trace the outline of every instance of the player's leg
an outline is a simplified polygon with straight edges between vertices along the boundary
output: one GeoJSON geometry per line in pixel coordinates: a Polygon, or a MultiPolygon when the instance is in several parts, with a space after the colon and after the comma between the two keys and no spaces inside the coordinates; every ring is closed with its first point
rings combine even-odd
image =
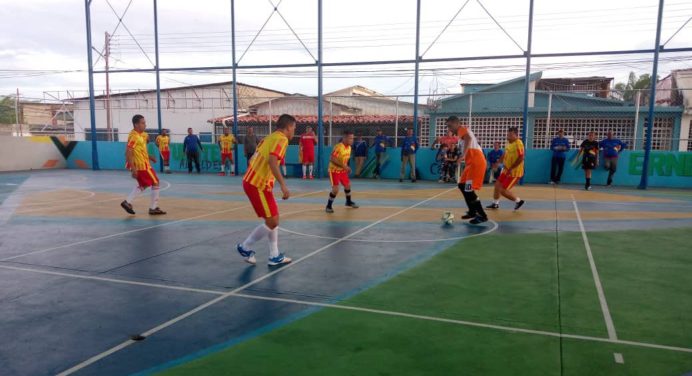
{"type": "Polygon", "coordinates": [[[416,154],[411,154],[409,157],[410,169],[410,174],[411,180],[414,184],[416,181],[416,154]]]}
{"type": "Polygon", "coordinates": [[[142,177],[143,186],[150,186],[151,188],[149,215],[163,215],[167,213],[160,209],[158,205],[159,198],[160,192],[159,180],[153,168],[149,167],[146,171],[142,171],[143,179],[142,177]]]}
{"type": "Polygon", "coordinates": [[[377,152],[376,153],[376,161],[374,174],[374,178],[379,178],[380,173],[380,169],[381,157],[383,153],[377,152]]]}
{"type": "Polygon", "coordinates": [[[494,183],[493,192],[493,201],[490,205],[486,206],[486,208],[491,209],[498,209],[501,195],[502,184],[501,182],[505,175],[503,171],[494,183]]]}
{"type": "Polygon", "coordinates": [[[514,186],[518,183],[521,178],[519,177],[514,177],[506,175],[500,183],[500,192],[502,196],[514,202],[515,206],[514,210],[518,210],[520,208],[524,205],[525,201],[517,196],[511,191],[514,186]]]}
{"type": "Polygon", "coordinates": [[[613,180],[613,176],[615,173],[617,169],[617,158],[608,158],[610,159],[606,159],[605,164],[606,164],[606,168],[609,172],[607,180],[607,185],[609,186],[612,184],[613,180]]]}
{"type": "Polygon", "coordinates": [[[467,166],[463,171],[458,182],[458,187],[465,201],[467,206],[467,213],[460,218],[465,219],[471,219],[476,217],[477,213],[475,207],[473,207],[472,203],[469,199],[468,195],[465,192],[467,184],[472,185],[472,182],[470,176],[470,167],[467,166]]]}
{"type": "Polygon", "coordinates": [[[302,177],[304,180],[307,179],[307,164],[303,163],[302,166],[302,177]]]}
{"type": "Polygon", "coordinates": [[[231,176],[235,176],[235,165],[233,155],[231,152],[228,159],[230,163],[229,175],[231,176]]]}
{"type": "Polygon", "coordinates": [[[221,160],[219,176],[225,176],[225,168],[227,160],[227,156],[225,153],[221,153],[221,160]]]}
{"type": "Polygon", "coordinates": [[[265,237],[269,240],[270,251],[269,256],[269,265],[277,265],[291,262],[291,259],[279,252],[278,247],[278,235],[279,217],[278,208],[274,199],[273,193],[269,190],[265,191],[261,191],[257,188],[243,181],[243,187],[247,196],[251,203],[258,217],[263,218],[264,222],[256,227],[243,242],[237,245],[237,250],[247,263],[256,264],[255,253],[251,248],[253,244],[265,237]]]}
{"type": "Polygon", "coordinates": [[[405,175],[406,167],[406,166],[408,162],[408,155],[403,155],[401,159],[400,180],[398,181],[403,182],[403,179],[405,175]]]}
{"type": "Polygon", "coordinates": [[[133,205],[132,205],[135,198],[139,196],[144,190],[145,189],[141,187],[139,183],[139,177],[138,180],[138,184],[132,190],[125,200],[120,204],[123,209],[128,213],[134,216],[135,212],[133,209],[133,205]]]}
{"type": "Polygon", "coordinates": [[[331,189],[328,200],[325,210],[328,213],[334,213],[333,207],[333,203],[338,194],[339,190],[339,186],[338,173],[334,172],[329,172],[330,181],[331,185],[331,189]]]}
{"type": "Polygon", "coordinates": [[[311,161],[308,167],[309,171],[309,177],[310,179],[314,179],[314,161],[311,161]]]}
{"type": "Polygon", "coordinates": [[[188,152],[186,153],[187,161],[188,173],[190,174],[192,173],[193,165],[193,154],[192,152],[188,152]]]}
{"type": "Polygon", "coordinates": [[[355,209],[359,207],[356,203],[352,201],[351,192],[351,186],[350,179],[347,173],[344,172],[341,176],[340,178],[340,182],[344,187],[344,192],[346,197],[346,201],[345,205],[348,207],[354,208],[355,209]]]}

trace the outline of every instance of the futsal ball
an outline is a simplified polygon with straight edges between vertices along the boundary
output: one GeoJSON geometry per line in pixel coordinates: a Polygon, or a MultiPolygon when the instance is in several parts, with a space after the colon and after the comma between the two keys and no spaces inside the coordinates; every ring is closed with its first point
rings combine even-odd
{"type": "Polygon", "coordinates": [[[448,226],[453,224],[454,220],[454,215],[453,213],[448,211],[449,212],[444,212],[442,218],[441,218],[443,225],[447,225],[448,226]]]}

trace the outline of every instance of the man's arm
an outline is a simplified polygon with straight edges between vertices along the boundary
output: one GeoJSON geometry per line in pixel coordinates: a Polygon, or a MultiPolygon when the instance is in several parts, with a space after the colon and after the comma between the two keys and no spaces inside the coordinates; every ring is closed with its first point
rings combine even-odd
{"type": "Polygon", "coordinates": [[[197,143],[200,149],[200,151],[203,151],[203,147],[201,141],[198,136],[195,136],[196,140],[197,143]]]}
{"type": "Polygon", "coordinates": [[[347,165],[349,164],[343,164],[341,160],[339,160],[337,156],[332,155],[330,158],[330,162],[331,162],[337,166],[345,170],[349,173],[351,172],[351,168],[347,165]]]}
{"type": "Polygon", "coordinates": [[[136,179],[137,177],[137,172],[133,162],[133,151],[134,150],[129,147],[127,147],[126,152],[126,165],[130,167],[129,168],[131,172],[132,177],[136,179]]]}
{"type": "Polygon", "coordinates": [[[271,154],[268,161],[270,169],[277,182],[279,182],[282,193],[282,199],[286,200],[290,197],[290,193],[285,183],[285,181],[281,173],[279,164],[280,164],[279,158],[275,154],[271,154]]]}
{"type": "Polygon", "coordinates": [[[186,154],[187,150],[188,137],[190,136],[186,136],[183,142],[183,153],[186,154]]]}

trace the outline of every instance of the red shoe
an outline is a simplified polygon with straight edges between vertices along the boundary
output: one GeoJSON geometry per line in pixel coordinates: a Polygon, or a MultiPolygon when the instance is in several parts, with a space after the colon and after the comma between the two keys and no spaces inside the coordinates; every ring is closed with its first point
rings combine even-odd
{"type": "Polygon", "coordinates": [[[304,180],[306,180],[307,178],[304,174],[302,178],[304,180]]]}
{"type": "Polygon", "coordinates": [[[225,173],[224,172],[220,172],[216,175],[221,176],[225,176],[225,173]]]}
{"type": "Polygon", "coordinates": [[[231,172],[230,175],[231,176],[235,176],[235,173],[231,172]]]}
{"type": "Polygon", "coordinates": [[[314,180],[314,176],[310,175],[309,179],[312,180],[314,180]]]}

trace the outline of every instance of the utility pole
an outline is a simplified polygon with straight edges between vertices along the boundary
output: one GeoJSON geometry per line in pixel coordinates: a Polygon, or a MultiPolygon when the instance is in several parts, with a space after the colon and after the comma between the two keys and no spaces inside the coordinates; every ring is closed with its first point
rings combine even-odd
{"type": "Polygon", "coordinates": [[[105,41],[104,52],[105,65],[106,97],[106,107],[107,127],[108,140],[113,141],[114,139],[112,129],[112,117],[110,97],[109,72],[109,66],[110,44],[110,36],[108,32],[105,32],[105,41]]]}
{"type": "Polygon", "coordinates": [[[21,124],[19,116],[19,90],[17,87],[16,91],[15,104],[15,120],[17,125],[19,129],[20,136],[23,136],[22,124],[21,124]]]}

